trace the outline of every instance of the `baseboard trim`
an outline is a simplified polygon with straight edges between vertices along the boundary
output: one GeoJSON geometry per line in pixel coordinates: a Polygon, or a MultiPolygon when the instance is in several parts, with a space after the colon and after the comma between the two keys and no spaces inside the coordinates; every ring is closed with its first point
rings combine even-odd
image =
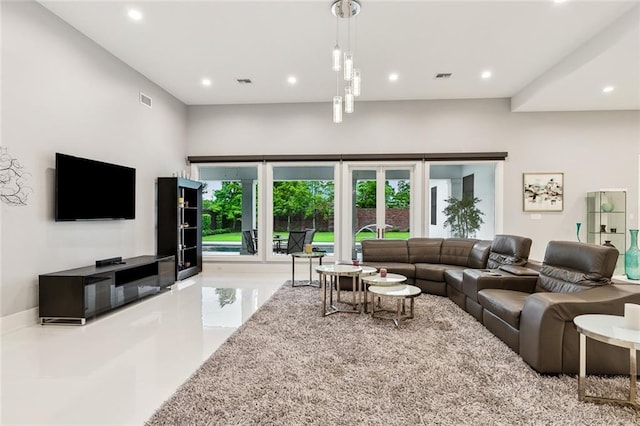
{"type": "Polygon", "coordinates": [[[0,333],[2,335],[33,325],[37,325],[39,321],[38,307],[34,308],[22,311],[15,314],[0,317],[0,333]]]}

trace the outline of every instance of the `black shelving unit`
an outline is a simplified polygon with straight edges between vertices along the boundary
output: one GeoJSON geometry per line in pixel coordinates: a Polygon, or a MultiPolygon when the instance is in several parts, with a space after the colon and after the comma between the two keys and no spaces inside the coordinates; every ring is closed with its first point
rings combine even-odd
{"type": "Polygon", "coordinates": [[[174,255],[176,260],[175,277],[177,281],[201,273],[202,267],[202,183],[186,179],[173,177],[169,178],[161,177],[158,181],[158,198],[157,249],[157,255],[174,255]]]}

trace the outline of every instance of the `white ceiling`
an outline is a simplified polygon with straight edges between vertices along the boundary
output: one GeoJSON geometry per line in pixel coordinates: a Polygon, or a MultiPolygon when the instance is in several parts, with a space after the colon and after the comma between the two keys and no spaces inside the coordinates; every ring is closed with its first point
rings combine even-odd
{"type": "MultiPolygon", "coordinates": [[[[625,110],[640,109],[640,1],[572,0],[557,4],[551,0],[519,1],[445,1],[361,0],[362,9],[356,20],[351,20],[356,66],[362,69],[362,101],[387,100],[511,98],[513,111],[625,110]],[[489,68],[494,76],[488,80],[480,79],[480,73],[489,68]],[[453,73],[450,79],[434,79],[436,73],[453,73]],[[390,72],[398,72],[399,78],[395,83],[388,80],[390,72]],[[602,90],[607,84],[616,87],[611,93],[603,94],[602,90]]],[[[333,0],[261,1],[140,1],[97,1],[76,0],[72,1],[39,1],[48,9],[132,67],[188,105],[268,103],[329,102],[336,91],[336,73],[331,70],[331,53],[336,37],[336,18],[329,12],[333,0]],[[142,21],[134,22],[126,14],[132,6],[143,13],[142,21]],[[288,75],[295,75],[299,81],[293,86],[287,83],[288,75]],[[205,77],[212,79],[211,87],[202,87],[201,80],[205,77]],[[243,86],[236,81],[247,77],[254,83],[243,86]]],[[[341,46],[346,46],[346,20],[341,20],[341,46]]]]}

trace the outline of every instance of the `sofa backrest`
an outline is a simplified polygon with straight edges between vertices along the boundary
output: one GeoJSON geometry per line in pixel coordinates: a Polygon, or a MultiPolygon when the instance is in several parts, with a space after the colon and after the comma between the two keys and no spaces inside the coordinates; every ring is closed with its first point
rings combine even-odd
{"type": "Polygon", "coordinates": [[[409,258],[407,242],[406,240],[392,239],[366,239],[361,241],[362,249],[362,260],[365,262],[392,262],[409,263],[409,258]]]}
{"type": "Polygon", "coordinates": [[[486,268],[490,252],[492,241],[488,240],[478,240],[472,248],[468,261],[468,267],[478,269],[482,269],[486,268]]]}
{"type": "Polygon", "coordinates": [[[443,242],[443,238],[411,238],[407,241],[409,256],[409,263],[423,263],[440,264],[440,259],[441,247],[443,242]]]}
{"type": "Polygon", "coordinates": [[[487,264],[487,268],[495,269],[503,265],[510,265],[523,266],[527,263],[532,243],[530,238],[512,235],[500,234],[495,236],[492,242],[487,264]]]}
{"type": "Polygon", "coordinates": [[[581,291],[596,286],[607,285],[611,283],[610,279],[613,274],[619,253],[617,249],[613,247],[567,241],[550,241],[547,246],[543,264],[540,268],[536,291],[542,291],[562,293],[581,291]]]}
{"type": "Polygon", "coordinates": [[[469,259],[473,246],[479,241],[475,239],[453,238],[448,238],[443,241],[440,257],[440,263],[443,264],[463,266],[469,266],[469,259]]]}

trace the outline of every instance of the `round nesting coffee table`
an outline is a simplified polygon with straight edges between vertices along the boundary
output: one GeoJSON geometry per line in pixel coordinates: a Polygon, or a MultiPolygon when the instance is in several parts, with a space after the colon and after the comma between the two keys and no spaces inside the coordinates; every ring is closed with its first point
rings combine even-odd
{"type": "Polygon", "coordinates": [[[393,319],[396,328],[400,326],[401,321],[414,318],[414,298],[421,294],[421,289],[415,286],[403,284],[399,285],[385,286],[370,286],[368,290],[372,295],[371,306],[371,314],[372,318],[376,317],[376,313],[385,312],[390,312],[395,313],[395,317],[383,316],[378,316],[378,318],[393,319]],[[391,311],[383,309],[376,310],[376,302],[373,300],[375,295],[381,297],[396,298],[396,311],[391,311]],[[405,309],[405,299],[410,299],[410,306],[408,314],[405,309]]]}
{"type": "Polygon", "coordinates": [[[322,315],[327,316],[339,312],[358,313],[358,303],[355,302],[357,296],[356,291],[360,291],[361,286],[360,275],[362,271],[362,267],[358,266],[348,265],[322,265],[317,267],[316,270],[320,275],[321,286],[322,290],[322,315]],[[333,289],[335,284],[340,276],[351,277],[352,281],[354,299],[354,303],[351,309],[341,309],[333,304],[333,289]],[[329,277],[329,305],[327,308],[327,277],[329,277]]]}
{"type": "Polygon", "coordinates": [[[366,276],[362,276],[364,296],[364,312],[367,313],[368,296],[367,291],[368,291],[367,287],[372,285],[379,286],[394,286],[405,282],[407,278],[403,275],[391,273],[387,273],[385,277],[381,277],[380,274],[371,274],[366,276]]]}
{"type": "MultiPolygon", "coordinates": [[[[366,294],[366,286],[361,283],[358,293],[358,297],[362,297],[362,302],[358,302],[354,292],[353,302],[345,302],[343,303],[358,304],[363,304],[363,312],[366,313],[366,301],[367,303],[366,294]],[[365,287],[365,291],[364,296],[362,296],[362,287],[365,287]]],[[[377,269],[373,267],[358,265],[362,270],[359,275],[359,278],[362,282],[363,278],[371,276],[377,274],[377,269]]],[[[336,280],[337,300],[338,302],[342,302],[341,299],[341,293],[340,280],[338,279],[336,280]]]]}

